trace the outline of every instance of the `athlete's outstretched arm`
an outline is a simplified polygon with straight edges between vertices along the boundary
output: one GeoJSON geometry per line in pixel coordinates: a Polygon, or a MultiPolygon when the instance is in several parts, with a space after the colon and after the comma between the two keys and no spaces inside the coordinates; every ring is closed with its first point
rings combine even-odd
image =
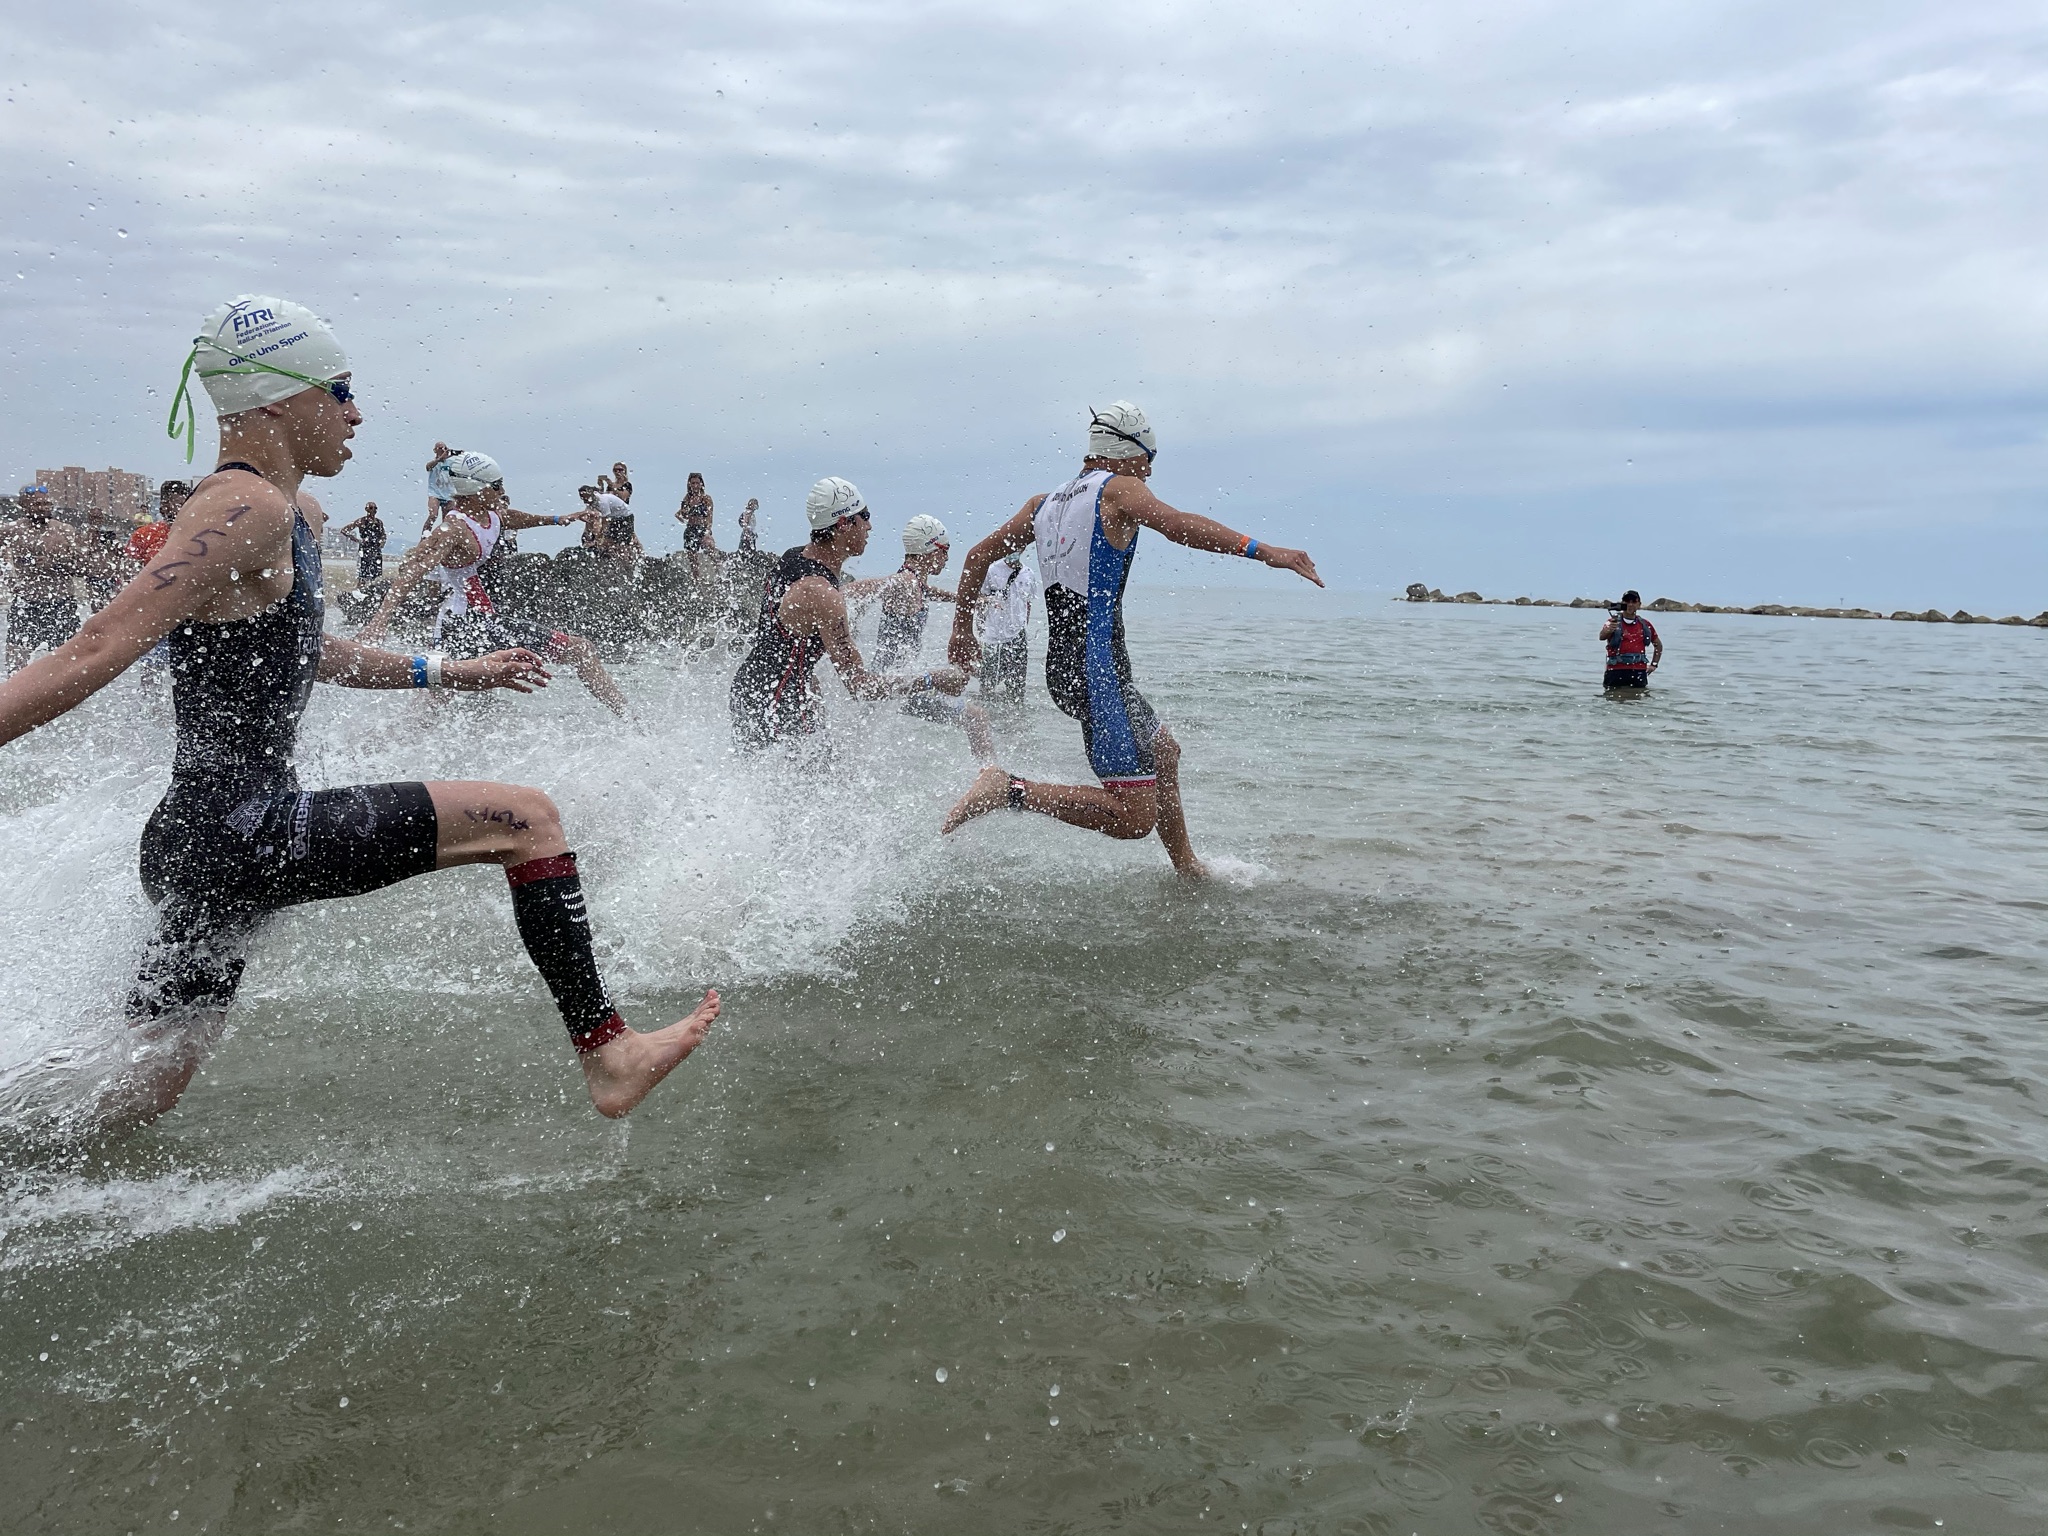
{"type": "Polygon", "coordinates": [[[251,490],[234,477],[218,487],[203,485],[176,515],[163,550],[68,642],[13,674],[0,688],[0,745],[56,719],[111,682],[185,619],[204,614],[214,601],[277,563],[279,549],[289,547],[291,511],[283,496],[268,485],[251,490]]]}
{"type": "Polygon", "coordinates": [[[475,560],[479,547],[475,536],[466,523],[450,517],[439,528],[423,537],[402,559],[389,581],[386,592],[377,610],[360,632],[360,641],[373,645],[385,636],[392,618],[406,598],[425,580],[431,571],[445,565],[465,565],[475,560]]]}
{"type": "MultiPolygon", "coordinates": [[[[958,583],[960,593],[980,593],[989,569],[995,561],[1028,548],[1033,539],[1033,520],[1044,497],[1040,495],[1030,498],[1011,519],[971,548],[965,557],[958,583]]],[[[980,660],[980,647],[974,632],[974,604],[970,602],[956,603],[956,613],[948,648],[949,662],[967,669],[980,660]]]]}
{"type": "MultiPolygon", "coordinates": [[[[410,689],[420,686],[414,657],[387,651],[335,636],[326,636],[323,641],[316,680],[346,687],[373,689],[410,689]]],[[[467,660],[444,660],[441,666],[441,686],[454,691],[485,691],[496,687],[524,693],[547,686],[550,675],[539,656],[525,649],[510,649],[467,660]]]]}
{"type": "Polygon", "coordinates": [[[538,527],[563,526],[580,522],[588,524],[598,515],[588,511],[582,511],[572,514],[550,515],[534,514],[509,508],[500,513],[501,524],[508,531],[519,531],[538,527]]]}
{"type": "Polygon", "coordinates": [[[1153,529],[1169,539],[1188,548],[1230,555],[1246,554],[1269,567],[1291,570],[1320,587],[1324,585],[1306,551],[1257,542],[1212,519],[1177,509],[1158,498],[1144,481],[1134,476],[1116,475],[1105,486],[1101,503],[1106,517],[1153,529]]]}
{"type": "Polygon", "coordinates": [[[928,679],[933,687],[950,694],[962,692],[968,679],[964,671],[947,666],[925,674],[881,674],[869,671],[852,639],[845,600],[840,592],[814,577],[800,580],[784,598],[780,611],[785,625],[796,632],[814,626],[851,696],[866,700],[907,695],[928,679]]]}

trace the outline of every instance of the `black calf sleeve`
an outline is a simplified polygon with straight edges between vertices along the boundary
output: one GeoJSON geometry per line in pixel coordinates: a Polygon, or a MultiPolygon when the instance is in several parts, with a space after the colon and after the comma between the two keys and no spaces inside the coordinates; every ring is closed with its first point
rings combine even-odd
{"type": "Polygon", "coordinates": [[[597,972],[574,853],[531,860],[506,868],[518,930],[534,963],[552,993],[579,1054],[593,1051],[625,1030],[597,972]]]}

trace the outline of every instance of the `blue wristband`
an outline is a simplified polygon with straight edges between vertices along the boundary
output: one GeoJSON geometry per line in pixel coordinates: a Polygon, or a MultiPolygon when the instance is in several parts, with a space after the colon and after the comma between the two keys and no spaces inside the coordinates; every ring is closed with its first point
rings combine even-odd
{"type": "Polygon", "coordinates": [[[1255,558],[1260,547],[1259,541],[1254,538],[1248,538],[1246,545],[1242,553],[1247,558],[1255,558]]]}
{"type": "Polygon", "coordinates": [[[412,681],[414,688],[425,689],[429,684],[427,658],[423,655],[415,655],[410,658],[412,681]]]}

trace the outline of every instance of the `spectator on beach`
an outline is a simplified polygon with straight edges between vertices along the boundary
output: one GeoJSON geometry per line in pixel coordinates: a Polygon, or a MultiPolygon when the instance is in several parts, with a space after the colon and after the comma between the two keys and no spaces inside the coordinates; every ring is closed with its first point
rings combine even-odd
{"type": "Polygon", "coordinates": [[[582,546],[603,557],[636,562],[644,553],[636,534],[634,515],[626,501],[613,493],[594,486],[582,486],[577,490],[586,513],[582,546]]]}
{"type": "Polygon", "coordinates": [[[336,530],[341,537],[358,544],[358,588],[367,587],[381,578],[387,531],[379,516],[376,502],[367,502],[362,516],[336,530]]]}
{"type": "Polygon", "coordinates": [[[1638,612],[1641,602],[1640,594],[1632,589],[1624,593],[1620,604],[1611,609],[1609,619],[1599,633],[1607,652],[1602,688],[1609,690],[1638,690],[1647,688],[1649,676],[1661,663],[1663,646],[1654,626],[1638,612]]]}
{"type": "Polygon", "coordinates": [[[168,537],[172,520],[192,492],[188,482],[174,479],[164,481],[159,488],[159,506],[153,519],[142,522],[130,534],[126,547],[127,556],[137,570],[145,566],[160,553],[168,537]]]}
{"type": "Polygon", "coordinates": [[[437,441],[433,446],[433,456],[426,465],[428,476],[428,513],[420,535],[424,537],[433,530],[452,504],[453,499],[447,462],[463,451],[437,441]]]}
{"type": "Polygon", "coordinates": [[[759,507],[759,500],[750,498],[739,520],[739,550],[744,553],[752,553],[758,550],[758,537],[756,520],[759,507]]]}
{"type": "Polygon", "coordinates": [[[685,551],[716,551],[713,523],[714,504],[706,489],[703,474],[692,471],[688,477],[685,494],[675,514],[676,519],[683,525],[685,551]]]}
{"type": "Polygon", "coordinates": [[[16,519],[7,541],[11,590],[6,639],[7,672],[19,670],[38,649],[56,650],[76,633],[80,620],[72,582],[87,573],[89,554],[73,527],[54,518],[54,501],[46,489],[40,485],[24,487],[17,499],[16,519]]]}

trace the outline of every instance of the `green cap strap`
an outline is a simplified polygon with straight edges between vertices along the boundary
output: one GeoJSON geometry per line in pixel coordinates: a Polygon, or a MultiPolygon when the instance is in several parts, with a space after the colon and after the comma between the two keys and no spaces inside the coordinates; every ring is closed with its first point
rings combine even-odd
{"type": "MultiPolygon", "coordinates": [[[[201,341],[196,341],[186,360],[172,401],[166,434],[174,440],[183,435],[186,446],[185,458],[189,464],[193,460],[196,423],[189,385],[201,341]],[[181,434],[179,419],[181,406],[184,414],[184,426],[181,434]]],[[[268,372],[289,378],[315,388],[327,388],[335,382],[330,379],[320,379],[264,363],[245,360],[241,365],[221,369],[199,370],[200,379],[239,374],[251,370],[268,372]]]]}
{"type": "Polygon", "coordinates": [[[174,394],[167,426],[167,435],[174,441],[180,436],[179,413],[182,404],[185,417],[184,435],[186,447],[185,456],[187,464],[193,461],[196,423],[189,390],[189,381],[196,358],[198,344],[196,340],[185,362],[179,384],[174,394]]]}

